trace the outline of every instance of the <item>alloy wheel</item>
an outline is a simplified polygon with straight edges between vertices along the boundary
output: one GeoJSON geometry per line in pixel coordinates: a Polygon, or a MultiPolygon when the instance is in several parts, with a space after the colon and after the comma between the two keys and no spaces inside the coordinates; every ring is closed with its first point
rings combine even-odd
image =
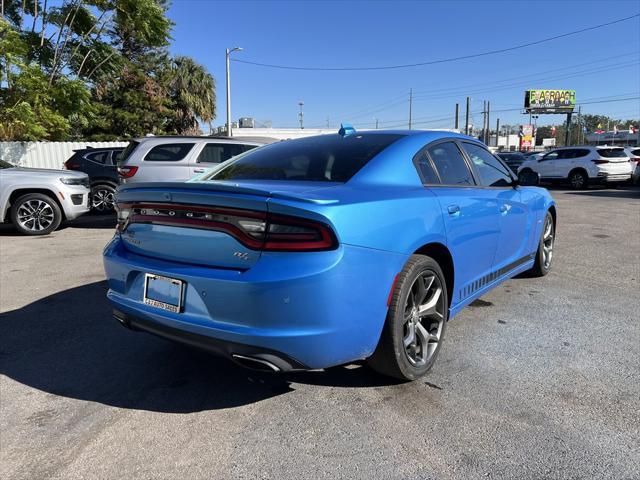
{"type": "Polygon", "coordinates": [[[114,192],[110,189],[106,187],[99,187],[92,192],[92,208],[96,210],[101,212],[113,210],[114,206],[114,192]]]}
{"type": "Polygon", "coordinates": [[[571,185],[574,189],[580,189],[584,186],[585,182],[583,175],[579,173],[574,173],[571,177],[570,181],[571,185]]]}
{"type": "Polygon", "coordinates": [[[414,281],[410,289],[406,302],[404,311],[403,342],[406,356],[411,364],[418,367],[427,363],[437,350],[444,326],[444,297],[440,280],[433,272],[428,271],[420,274],[414,281]]]}
{"type": "Polygon", "coordinates": [[[551,217],[547,216],[544,227],[544,231],[542,239],[542,257],[543,264],[545,269],[548,269],[550,266],[553,254],[554,238],[554,230],[553,221],[551,217]]]}
{"type": "Polygon", "coordinates": [[[50,227],[54,221],[55,213],[51,205],[42,200],[35,199],[33,200],[29,200],[21,204],[17,210],[17,220],[21,227],[27,230],[36,232],[44,230],[50,227]]]}

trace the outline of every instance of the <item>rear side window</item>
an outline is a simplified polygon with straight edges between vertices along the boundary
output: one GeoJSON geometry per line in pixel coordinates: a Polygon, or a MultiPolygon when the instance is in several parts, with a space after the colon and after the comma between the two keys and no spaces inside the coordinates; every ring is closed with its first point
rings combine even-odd
{"type": "Polygon", "coordinates": [[[454,142],[443,142],[429,148],[428,153],[432,160],[443,184],[448,185],[475,185],[470,171],[466,163],[462,154],[454,142]]]}
{"type": "Polygon", "coordinates": [[[403,136],[399,134],[370,134],[365,133],[344,136],[336,135],[324,135],[276,143],[248,152],[213,174],[209,179],[222,180],[250,179],[261,180],[283,180],[337,182],[346,182],[374,157],[395,141],[403,136]]]}
{"type": "Polygon", "coordinates": [[[613,149],[598,149],[597,151],[600,156],[606,158],[617,158],[626,157],[627,155],[622,148],[615,148],[613,149]]]}
{"type": "Polygon", "coordinates": [[[119,159],[123,152],[123,150],[113,150],[111,154],[111,163],[112,165],[116,165],[119,159]]]}
{"type": "Polygon", "coordinates": [[[183,160],[193,147],[195,143],[176,143],[174,144],[166,144],[155,146],[149,151],[144,159],[146,161],[162,161],[173,162],[183,160]]]}
{"type": "Polygon", "coordinates": [[[587,156],[590,153],[589,150],[585,149],[575,149],[575,154],[574,158],[579,158],[587,156]]]}
{"type": "Polygon", "coordinates": [[[423,183],[428,184],[441,184],[440,180],[430,160],[424,151],[418,155],[417,159],[416,164],[423,183]]]}
{"type": "Polygon", "coordinates": [[[474,165],[480,177],[480,182],[483,186],[500,187],[510,186],[512,182],[510,174],[500,161],[485,149],[478,145],[467,143],[462,143],[463,147],[469,157],[474,165]]]}
{"type": "Polygon", "coordinates": [[[198,156],[197,163],[221,163],[247,150],[246,145],[232,144],[221,144],[207,143],[198,156]]]}
{"type": "Polygon", "coordinates": [[[106,150],[108,151],[103,151],[85,154],[86,158],[92,161],[103,165],[108,163],[110,155],[110,151],[106,150]]]}

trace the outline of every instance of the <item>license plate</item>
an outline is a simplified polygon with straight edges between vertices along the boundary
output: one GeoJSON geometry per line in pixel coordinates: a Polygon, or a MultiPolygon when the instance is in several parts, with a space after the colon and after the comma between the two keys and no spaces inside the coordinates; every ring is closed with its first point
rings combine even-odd
{"type": "Polygon", "coordinates": [[[143,302],[149,305],[176,313],[181,312],[184,290],[184,282],[180,280],[154,274],[146,273],[145,278],[143,302]]]}

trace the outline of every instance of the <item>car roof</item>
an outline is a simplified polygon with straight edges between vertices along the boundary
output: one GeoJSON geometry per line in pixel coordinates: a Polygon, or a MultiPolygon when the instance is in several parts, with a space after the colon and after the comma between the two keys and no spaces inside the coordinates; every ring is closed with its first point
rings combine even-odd
{"type": "Polygon", "coordinates": [[[269,139],[264,139],[264,141],[260,141],[260,139],[254,137],[252,140],[246,140],[241,137],[212,136],[196,135],[189,136],[173,135],[163,135],[161,136],[150,136],[133,138],[133,140],[140,143],[147,142],[152,142],[161,143],[168,140],[173,141],[179,140],[208,141],[213,140],[225,143],[238,143],[260,145],[267,143],[270,143],[269,139]]]}
{"type": "Polygon", "coordinates": [[[112,150],[123,150],[127,147],[122,146],[108,147],[95,147],[87,146],[86,148],[76,149],[73,150],[73,152],[79,152],[77,153],[83,152],[81,153],[88,152],[110,151],[112,150]]]}

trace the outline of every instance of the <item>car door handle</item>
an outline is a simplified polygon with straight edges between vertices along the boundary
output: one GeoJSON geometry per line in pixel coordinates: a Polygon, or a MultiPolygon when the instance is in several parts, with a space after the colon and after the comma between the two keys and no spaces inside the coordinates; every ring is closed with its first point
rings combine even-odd
{"type": "Polygon", "coordinates": [[[453,216],[458,215],[459,215],[460,211],[460,207],[457,205],[449,205],[448,208],[448,213],[453,216]]]}
{"type": "Polygon", "coordinates": [[[204,173],[205,171],[205,169],[203,168],[195,168],[194,171],[194,173],[204,173]]]}
{"type": "Polygon", "coordinates": [[[500,209],[499,209],[502,214],[505,214],[509,212],[511,208],[511,205],[505,203],[500,206],[500,209]]]}

